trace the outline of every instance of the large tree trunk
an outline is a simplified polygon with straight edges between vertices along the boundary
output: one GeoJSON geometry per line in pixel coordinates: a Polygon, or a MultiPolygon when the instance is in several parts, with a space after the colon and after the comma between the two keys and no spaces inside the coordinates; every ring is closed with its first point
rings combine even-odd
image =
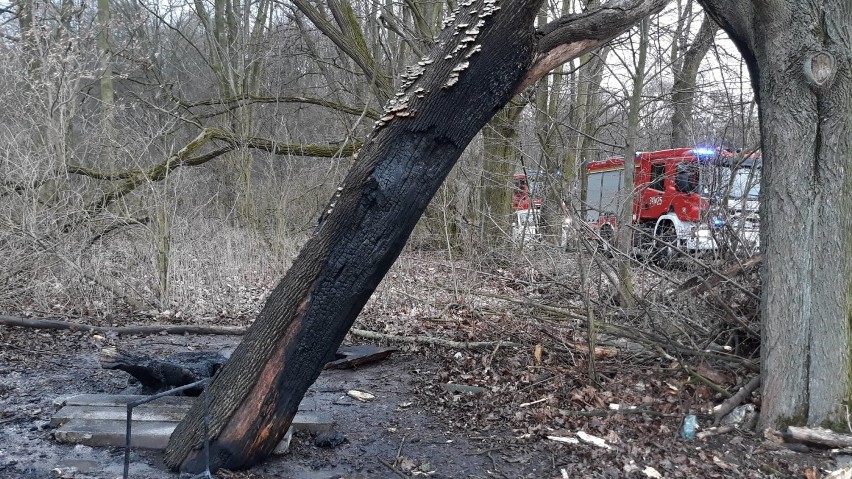
{"type": "Polygon", "coordinates": [[[798,0],[773,0],[753,3],[728,0],[704,0],[704,5],[735,41],[749,66],[760,110],[763,162],[761,210],[761,243],[764,250],[762,314],[763,321],[762,350],[763,397],[761,425],[772,426],[794,423],[816,425],[841,419],[842,402],[852,399],[850,373],[850,319],[850,251],[852,212],[849,171],[852,154],[852,31],[849,26],[850,1],[843,0],[809,3],[798,0]]]}
{"type": "MultiPolygon", "coordinates": [[[[459,12],[457,22],[475,25],[481,18],[485,21],[474,41],[461,42],[466,35],[454,35],[451,28],[442,33],[439,46],[428,55],[435,64],[405,89],[406,95],[397,99],[398,111],[386,114],[386,124],[375,130],[359,153],[359,158],[328,207],[315,232],[282,281],[275,288],[256,321],[208,390],[212,406],[210,421],[212,467],[243,468],[267,456],[287,430],[302,397],[341,342],[370,295],[398,255],[420,215],[470,140],[501,106],[508,102],[532,61],[535,43],[532,23],[539,4],[528,0],[503,1],[495,13],[492,2],[479,1],[467,8],[478,13],[459,12]]],[[[173,433],[164,459],[169,467],[192,471],[203,470],[201,401],[173,433]]]]}

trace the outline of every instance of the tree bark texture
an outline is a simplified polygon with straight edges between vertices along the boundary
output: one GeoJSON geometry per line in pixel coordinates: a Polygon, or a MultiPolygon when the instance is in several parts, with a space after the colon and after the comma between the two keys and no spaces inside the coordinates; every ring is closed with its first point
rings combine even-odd
{"type": "MultiPolygon", "coordinates": [[[[459,12],[455,28],[445,30],[426,60],[433,66],[414,75],[359,153],[359,158],[330,203],[315,232],[280,283],[275,288],[252,327],[205,394],[211,394],[211,468],[245,468],[268,455],[286,431],[302,397],[342,341],[356,317],[398,255],[423,210],[470,140],[509,99],[533,60],[535,42],[532,24],[539,2],[516,0],[499,3],[481,0],[459,12]]],[[[202,402],[198,402],[172,435],[165,457],[168,467],[190,471],[203,470],[202,431],[202,402]]]]}
{"type": "Polygon", "coordinates": [[[686,51],[680,65],[680,69],[674,72],[674,83],[672,89],[672,106],[673,106],[671,147],[676,148],[690,146],[695,144],[695,138],[693,126],[693,111],[695,99],[697,76],[700,65],[713,43],[718,26],[709,16],[705,16],[693,42],[686,51]]]}
{"type": "Polygon", "coordinates": [[[761,199],[761,244],[764,249],[762,313],[763,322],[762,347],[763,401],[760,420],[763,427],[790,424],[816,425],[839,420],[843,401],[852,399],[850,373],[850,312],[850,261],[852,206],[849,172],[852,149],[852,1],[833,0],[817,3],[789,0],[738,2],[731,0],[703,0],[704,5],[735,42],[748,64],[760,111],[763,164],[761,199]]]}
{"type": "MultiPolygon", "coordinates": [[[[248,467],[267,456],[284,435],[306,391],[338,347],[362,308],[398,255],[423,211],[471,139],[512,97],[525,82],[538,79],[529,73],[544,55],[532,25],[541,0],[480,0],[464,4],[449,28],[442,32],[434,49],[404,76],[401,91],[391,100],[347,176],[318,222],[317,228],[281,282],[276,286],[251,328],[205,392],[210,398],[211,469],[248,467]]],[[[198,401],[173,433],[164,457],[167,467],[193,472],[204,470],[202,400],[198,401]]],[[[610,38],[625,28],[625,18],[640,18],[663,8],[666,0],[633,0],[605,9],[599,23],[590,25],[597,35],[610,38]]],[[[571,39],[573,24],[564,22],[550,30],[557,37],[571,39]]],[[[571,51],[583,54],[588,42],[571,51]]],[[[581,20],[587,26],[593,19],[585,15],[581,20]]]]}
{"type": "Polygon", "coordinates": [[[504,242],[509,235],[508,230],[512,217],[512,183],[514,171],[518,167],[520,158],[520,148],[518,144],[518,121],[526,103],[514,101],[493,117],[487,128],[483,129],[483,169],[480,181],[481,203],[478,208],[480,216],[478,222],[483,225],[483,233],[482,244],[491,245],[504,242]]]}
{"type": "Polygon", "coordinates": [[[618,268],[617,272],[619,281],[617,286],[622,305],[629,308],[635,307],[634,292],[631,268],[631,255],[633,247],[633,231],[628,225],[633,225],[633,200],[635,185],[635,166],[636,142],[638,135],[640,109],[645,80],[645,72],[649,39],[648,37],[649,19],[643,19],[640,23],[640,36],[638,58],[633,78],[632,93],[629,100],[626,141],[624,152],[624,176],[623,190],[630,193],[618,206],[618,227],[616,231],[616,247],[624,254],[617,258],[618,268]]]}

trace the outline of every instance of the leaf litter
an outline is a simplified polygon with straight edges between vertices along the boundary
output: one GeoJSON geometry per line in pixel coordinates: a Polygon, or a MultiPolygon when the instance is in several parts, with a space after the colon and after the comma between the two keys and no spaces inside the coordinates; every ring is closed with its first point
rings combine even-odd
{"type": "MultiPolygon", "coordinates": [[[[560,306],[582,304],[577,285],[551,281],[536,268],[502,266],[484,275],[471,265],[460,266],[434,254],[408,252],[394,268],[364,310],[354,327],[392,335],[433,337],[462,342],[491,342],[491,348],[455,349],[432,344],[393,344],[399,351],[386,360],[354,371],[325,371],[308,395],[333,412],[338,429],[347,441],[330,448],[317,448],[310,434],[296,433],[287,455],[267,461],[247,471],[221,471],[220,478],[302,477],[339,477],[522,477],[549,478],[572,477],[823,477],[837,469],[837,454],[813,448],[799,453],[751,431],[732,428],[731,432],[685,441],[678,434],[685,415],[697,414],[700,432],[710,430],[713,408],[724,399],[712,388],[692,377],[678,361],[688,360],[693,371],[717,385],[733,391],[749,379],[749,371],[693,358],[675,360],[614,336],[596,344],[596,382],[589,381],[588,346],[583,323],[538,309],[503,301],[496,297],[528,299],[560,306]],[[336,402],[349,391],[371,392],[351,402],[336,402]]],[[[75,393],[120,392],[128,386],[126,375],[98,368],[97,353],[105,347],[141,348],[152,354],[234,347],[238,337],[150,336],[125,337],[68,331],[49,332],[0,326],[0,478],[56,478],[58,473],[79,479],[117,478],[121,450],[79,450],[53,442],[50,421],[53,397],[75,393]],[[86,459],[100,465],[86,468],[86,459]]],[[[204,314],[178,314],[174,311],[70,319],[97,325],[154,323],[248,325],[271,285],[234,286],[249,299],[233,309],[212,310],[204,314]]],[[[134,450],[135,477],[179,477],[158,468],[156,454],[134,450]]],[[[748,401],[759,409],[759,396],[748,401]]],[[[364,342],[350,335],[348,342],[364,342]]]]}

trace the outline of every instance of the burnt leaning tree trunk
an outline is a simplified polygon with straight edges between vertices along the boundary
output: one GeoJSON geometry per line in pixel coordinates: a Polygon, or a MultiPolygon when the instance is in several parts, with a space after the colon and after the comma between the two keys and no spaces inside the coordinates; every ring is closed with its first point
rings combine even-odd
{"type": "MultiPolygon", "coordinates": [[[[398,256],[422,212],[473,136],[511,97],[532,62],[535,48],[533,23],[539,1],[512,0],[498,3],[493,0],[480,0],[458,12],[455,28],[445,30],[431,53],[409,74],[402,96],[398,96],[358,154],[357,161],[328,206],[315,231],[282,281],[276,286],[253,326],[205,393],[211,396],[211,468],[245,468],[267,456],[285,433],[304,394],[333,355],[367,300],[398,256]]],[[[191,471],[203,470],[201,400],[172,434],[164,459],[170,468],[191,471]]]]}

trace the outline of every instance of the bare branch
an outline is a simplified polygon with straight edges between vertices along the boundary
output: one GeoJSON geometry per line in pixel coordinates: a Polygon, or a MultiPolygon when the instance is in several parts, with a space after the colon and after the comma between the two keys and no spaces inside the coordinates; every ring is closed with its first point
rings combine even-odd
{"type": "Polygon", "coordinates": [[[538,55],[524,80],[515,92],[521,92],[554,68],[595,49],[605,44],[622,33],[628,30],[642,18],[661,11],[670,0],[626,0],[622,1],[614,1],[579,14],[564,16],[541,27],[537,49],[538,55]]]}
{"type": "Polygon", "coordinates": [[[67,172],[102,180],[122,180],[124,181],[89,204],[84,210],[90,214],[99,212],[118,199],[123,197],[145,182],[158,182],[165,178],[174,170],[182,166],[198,166],[239,148],[248,148],[261,150],[277,155],[329,158],[338,158],[352,155],[361,146],[360,142],[348,143],[340,145],[312,145],[280,143],[273,140],[256,137],[242,138],[231,132],[215,128],[207,128],[180,150],[164,161],[146,168],[114,173],[99,171],[78,165],[68,165],[67,172]],[[227,145],[198,156],[190,156],[212,140],[224,142],[227,145]]]}
{"type": "Polygon", "coordinates": [[[381,116],[379,112],[362,108],[357,108],[326,100],[316,98],[300,97],[293,96],[287,97],[267,97],[248,94],[227,98],[215,98],[190,102],[179,100],[178,101],[181,106],[187,108],[192,108],[200,106],[211,106],[224,105],[235,108],[245,105],[240,102],[253,103],[295,103],[310,104],[324,107],[352,115],[359,116],[363,113],[367,117],[374,120],[378,120],[381,116]]]}

